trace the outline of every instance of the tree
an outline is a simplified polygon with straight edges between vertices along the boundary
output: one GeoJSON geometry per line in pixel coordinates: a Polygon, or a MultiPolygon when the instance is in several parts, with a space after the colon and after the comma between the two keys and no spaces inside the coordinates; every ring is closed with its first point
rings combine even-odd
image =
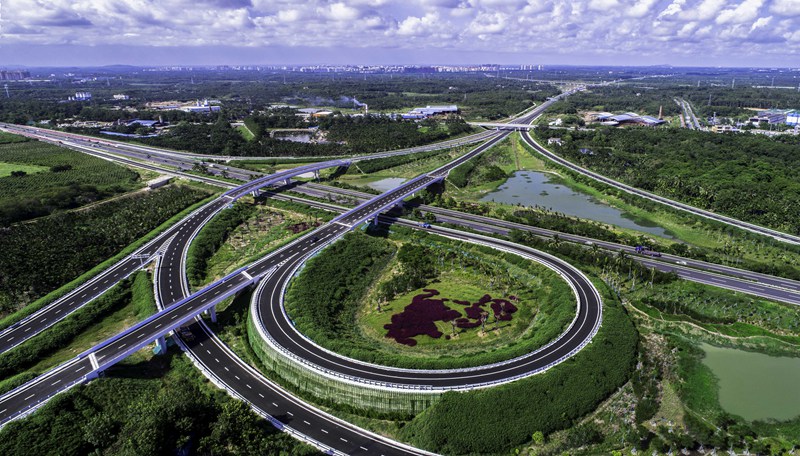
{"type": "Polygon", "coordinates": [[[532,436],[532,440],[536,445],[540,445],[544,443],[545,439],[544,434],[540,431],[535,431],[532,436]]]}

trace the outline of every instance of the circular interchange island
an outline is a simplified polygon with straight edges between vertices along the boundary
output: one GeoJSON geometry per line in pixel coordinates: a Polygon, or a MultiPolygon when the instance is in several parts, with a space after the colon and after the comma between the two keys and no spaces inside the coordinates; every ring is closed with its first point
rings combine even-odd
{"type": "Polygon", "coordinates": [[[567,263],[548,254],[507,241],[438,227],[424,232],[393,226],[390,233],[368,234],[356,231],[309,257],[282,265],[260,285],[253,297],[248,328],[249,343],[266,369],[284,384],[318,400],[381,413],[415,414],[425,409],[447,391],[463,391],[503,384],[542,372],[572,356],[590,341],[600,326],[603,305],[598,291],[585,275],[567,263]]]}

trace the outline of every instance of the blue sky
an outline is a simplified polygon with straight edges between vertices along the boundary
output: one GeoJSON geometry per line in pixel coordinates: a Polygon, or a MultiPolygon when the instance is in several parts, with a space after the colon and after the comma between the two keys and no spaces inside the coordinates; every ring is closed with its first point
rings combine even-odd
{"type": "Polygon", "coordinates": [[[4,65],[205,64],[398,63],[523,63],[568,64],[778,66],[800,67],[800,0],[329,0],[0,0],[0,60],[4,65]]]}

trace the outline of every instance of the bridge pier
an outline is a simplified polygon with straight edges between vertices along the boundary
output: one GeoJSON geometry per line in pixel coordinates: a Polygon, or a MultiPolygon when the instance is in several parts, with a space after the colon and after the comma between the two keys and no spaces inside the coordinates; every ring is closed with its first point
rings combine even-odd
{"type": "Polygon", "coordinates": [[[167,348],[167,346],[165,336],[160,337],[156,339],[156,344],[159,348],[159,353],[157,354],[161,355],[166,354],[167,348]]]}
{"type": "Polygon", "coordinates": [[[287,186],[291,184],[291,178],[287,178],[283,181],[284,185],[288,185],[287,186]]]}
{"type": "Polygon", "coordinates": [[[260,193],[260,189],[255,189],[249,193],[255,198],[259,197],[260,193]]]}
{"type": "Polygon", "coordinates": [[[205,312],[210,316],[211,323],[217,323],[217,321],[216,306],[214,306],[210,308],[205,312]]]}

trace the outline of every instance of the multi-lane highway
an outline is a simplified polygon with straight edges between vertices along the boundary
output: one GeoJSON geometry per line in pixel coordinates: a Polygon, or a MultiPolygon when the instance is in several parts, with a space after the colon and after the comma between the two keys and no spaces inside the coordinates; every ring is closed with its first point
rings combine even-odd
{"type": "MultiPolygon", "coordinates": [[[[327,224],[322,227],[250,266],[234,273],[173,305],[122,333],[105,341],[73,360],[36,379],[0,398],[0,424],[35,407],[59,391],[87,378],[126,357],[172,329],[188,322],[199,312],[209,308],[272,272],[279,265],[296,257],[301,257],[341,236],[357,224],[369,218],[374,214],[400,201],[409,195],[440,179],[451,169],[496,144],[496,139],[478,147],[451,163],[427,175],[422,176],[371,200],[337,218],[335,222],[327,224]]],[[[249,192],[258,185],[255,181],[242,186],[237,192],[249,192]]],[[[239,193],[228,193],[234,196],[239,193]]]]}
{"type": "Polygon", "coordinates": [[[296,175],[329,167],[346,166],[349,162],[345,160],[333,160],[333,161],[309,164],[258,178],[226,192],[220,197],[198,209],[188,216],[127,257],[75,289],[66,295],[0,332],[0,353],[9,350],[53,325],[112,287],[118,282],[151,261],[158,254],[164,254],[170,257],[181,253],[168,249],[170,242],[182,243],[184,239],[188,242],[196,232],[218,212],[238,198],[262,187],[284,181],[296,175]]]}
{"type": "Polygon", "coordinates": [[[297,331],[283,307],[283,292],[296,270],[306,258],[295,258],[283,265],[265,280],[255,297],[253,316],[257,321],[264,337],[280,351],[286,352],[287,359],[303,359],[302,365],[328,375],[334,372],[339,377],[369,385],[378,384],[382,387],[436,390],[472,389],[477,387],[500,384],[540,372],[576,352],[591,340],[599,327],[602,313],[602,302],[599,293],[588,278],[578,270],[564,261],[539,251],[495,238],[439,227],[430,227],[430,231],[440,235],[468,242],[477,243],[515,254],[527,259],[538,262],[556,271],[572,287],[577,304],[576,316],[565,332],[553,343],[517,358],[489,365],[462,369],[436,370],[402,369],[377,365],[354,360],[323,349],[297,331]]]}
{"type": "MultiPolygon", "coordinates": [[[[104,343],[95,349],[1,398],[0,403],[0,422],[4,422],[15,413],[26,410],[72,383],[85,381],[88,373],[101,370],[163,334],[165,330],[190,321],[198,311],[265,277],[259,296],[285,282],[288,277],[285,272],[292,270],[313,252],[376,213],[393,205],[406,196],[445,176],[448,171],[481,151],[476,150],[446,167],[411,181],[399,189],[377,197],[338,217],[335,223],[328,224],[256,263],[193,295],[188,297],[181,263],[186,248],[199,227],[187,224],[167,245],[166,254],[159,262],[158,294],[164,304],[177,303],[123,334],[104,343]]],[[[349,454],[398,454],[419,453],[414,450],[370,434],[326,415],[299,401],[269,382],[238,359],[201,324],[195,324],[196,340],[192,342],[191,353],[196,363],[219,384],[233,394],[249,401],[259,413],[273,416],[272,421],[280,427],[289,425],[292,431],[305,435],[324,447],[341,449],[349,454]]],[[[689,267],[641,257],[642,262],[660,268],[675,269],[689,275],[700,273],[694,280],[709,280],[706,272],[689,267]]],[[[491,223],[462,217],[461,222],[473,228],[488,227],[491,223]]],[[[441,233],[474,241],[479,237],[475,235],[441,230],[441,233]]],[[[717,280],[739,283],[768,278],[744,279],[721,276],[717,280]]],[[[777,289],[787,284],[778,278],[775,285],[763,282],[767,289],[777,289]]],[[[493,133],[494,139],[482,147],[489,148],[506,135],[493,133]]],[[[508,231],[509,227],[494,224],[495,232],[508,231]]],[[[577,336],[572,339],[562,338],[567,349],[570,342],[582,338],[577,336]]],[[[586,312],[583,321],[591,322],[591,313],[586,312]]],[[[458,387],[457,382],[450,385],[439,384],[444,388],[458,387]]],[[[440,213],[436,216],[458,218],[454,215],[440,213]]],[[[273,304],[275,299],[258,300],[273,304]]],[[[251,186],[242,191],[246,193],[255,188],[251,186]]],[[[490,239],[481,242],[506,242],[490,239]]],[[[486,377],[489,383],[498,379],[486,377]]],[[[444,381],[434,377],[432,381],[444,381]]]]}
{"type": "MultiPolygon", "coordinates": [[[[560,240],[587,245],[595,245],[600,248],[611,251],[624,251],[633,258],[649,264],[657,265],[659,270],[674,271],[683,278],[751,294],[769,299],[792,304],[800,304],[800,282],[793,280],[665,253],[656,259],[636,254],[635,247],[537,227],[422,204],[419,209],[424,213],[430,212],[436,216],[438,221],[462,226],[478,231],[504,235],[513,229],[530,232],[540,237],[551,238],[558,236],[560,240]]],[[[305,183],[292,187],[293,191],[320,198],[343,196],[360,200],[371,197],[366,193],[313,183],[305,183]]]]}

